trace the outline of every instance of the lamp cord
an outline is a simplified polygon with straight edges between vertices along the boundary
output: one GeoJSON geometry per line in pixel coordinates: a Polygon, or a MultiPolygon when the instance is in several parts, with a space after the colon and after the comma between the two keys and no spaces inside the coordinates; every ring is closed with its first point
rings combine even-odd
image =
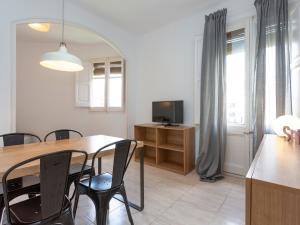
{"type": "Polygon", "coordinates": [[[65,11],[64,13],[65,9],[65,2],[66,1],[62,0],[62,43],[65,44],[64,36],[65,22],[65,11]]]}

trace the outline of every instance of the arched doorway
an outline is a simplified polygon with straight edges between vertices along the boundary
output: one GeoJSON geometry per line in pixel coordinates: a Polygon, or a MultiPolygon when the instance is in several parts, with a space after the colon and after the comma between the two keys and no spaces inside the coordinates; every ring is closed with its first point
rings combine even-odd
{"type": "Polygon", "coordinates": [[[110,110],[115,107],[108,107],[111,96],[117,91],[112,91],[110,96],[110,89],[119,90],[120,84],[120,76],[118,77],[108,73],[108,69],[100,70],[105,72],[97,76],[93,72],[97,70],[95,66],[104,65],[125,60],[121,52],[109,42],[94,32],[82,27],[71,24],[66,24],[65,29],[65,39],[70,51],[82,59],[85,66],[85,70],[79,74],[54,71],[44,68],[39,65],[39,59],[44,52],[52,51],[56,51],[59,46],[61,25],[59,23],[48,21],[37,21],[42,24],[48,23],[50,28],[48,32],[42,32],[32,29],[28,26],[29,21],[16,23],[16,67],[15,88],[16,98],[15,123],[16,131],[31,132],[42,136],[51,130],[66,128],[72,128],[80,131],[87,135],[99,134],[104,134],[123,137],[127,137],[127,113],[125,110],[126,99],[125,98],[125,67],[122,67],[122,92],[120,97],[125,105],[116,110],[110,110]],[[102,98],[98,103],[104,105],[98,105],[94,107],[90,104],[80,104],[78,94],[80,94],[89,101],[93,101],[93,98],[102,98]],[[82,82],[89,83],[88,87],[81,87],[82,82]],[[89,80],[82,81],[87,77],[89,80]]]}

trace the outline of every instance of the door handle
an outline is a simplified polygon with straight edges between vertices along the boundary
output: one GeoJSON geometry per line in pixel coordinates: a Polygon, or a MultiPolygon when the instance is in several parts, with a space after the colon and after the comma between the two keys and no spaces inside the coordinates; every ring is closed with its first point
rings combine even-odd
{"type": "Polygon", "coordinates": [[[254,131],[251,131],[247,132],[242,132],[246,135],[254,134],[254,131]]]}

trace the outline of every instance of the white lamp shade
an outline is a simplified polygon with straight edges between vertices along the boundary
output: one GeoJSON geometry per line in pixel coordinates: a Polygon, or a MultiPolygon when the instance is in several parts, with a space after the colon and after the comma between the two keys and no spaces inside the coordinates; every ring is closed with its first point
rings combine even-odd
{"type": "Polygon", "coordinates": [[[67,49],[65,45],[61,45],[58,51],[54,52],[48,52],[43,55],[39,65],[41,65],[47,68],[60,71],[71,72],[77,72],[83,70],[83,68],[81,60],[77,57],[69,53],[68,53],[67,49]]]}
{"type": "Polygon", "coordinates": [[[287,126],[294,130],[300,129],[300,119],[297,117],[289,115],[285,115],[277,118],[272,124],[272,128],[275,133],[279,136],[286,136],[283,132],[283,127],[286,126],[287,126]]]}

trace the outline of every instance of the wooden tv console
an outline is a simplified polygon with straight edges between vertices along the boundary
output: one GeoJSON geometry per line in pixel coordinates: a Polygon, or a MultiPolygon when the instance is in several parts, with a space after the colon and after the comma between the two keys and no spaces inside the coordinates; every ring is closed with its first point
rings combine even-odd
{"type": "Polygon", "coordinates": [[[300,225],[300,145],[296,145],[295,143],[285,141],[284,138],[278,137],[274,135],[265,135],[256,155],[254,160],[246,177],[246,225],[300,225]]]}
{"type": "MultiPolygon", "coordinates": [[[[181,174],[186,175],[195,168],[195,127],[179,126],[166,126],[150,124],[142,124],[140,125],[135,125],[134,131],[136,140],[143,141],[144,145],[144,155],[145,163],[149,165],[164,169],[181,174]]],[[[139,160],[139,153],[140,152],[136,151],[135,160],[139,160]]]]}

